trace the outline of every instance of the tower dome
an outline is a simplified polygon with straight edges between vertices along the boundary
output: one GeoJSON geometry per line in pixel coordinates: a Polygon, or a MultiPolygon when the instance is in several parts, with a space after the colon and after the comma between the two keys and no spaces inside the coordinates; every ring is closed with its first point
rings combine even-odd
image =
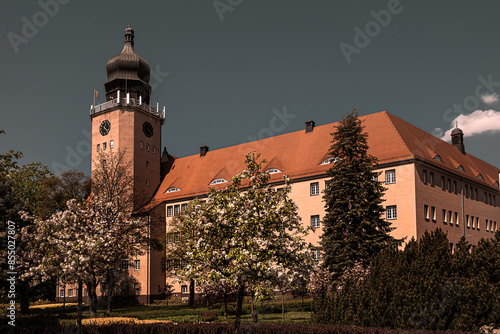
{"type": "Polygon", "coordinates": [[[149,99],[151,92],[151,87],[149,86],[150,74],[150,67],[147,61],[137,54],[134,47],[134,31],[130,25],[125,30],[125,39],[124,46],[121,53],[111,58],[106,64],[106,68],[108,80],[105,85],[107,99],[113,99],[117,97],[116,91],[121,90],[130,93],[131,98],[137,98],[141,95],[144,102],[149,103],[149,99]]]}

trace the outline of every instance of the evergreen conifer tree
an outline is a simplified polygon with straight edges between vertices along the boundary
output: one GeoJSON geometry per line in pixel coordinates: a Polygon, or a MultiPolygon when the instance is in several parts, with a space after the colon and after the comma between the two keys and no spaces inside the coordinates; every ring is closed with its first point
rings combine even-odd
{"type": "Polygon", "coordinates": [[[323,220],[323,234],[320,239],[323,253],[323,266],[331,272],[334,279],[360,271],[355,269],[364,269],[368,267],[370,259],[388,246],[397,245],[399,241],[390,236],[391,224],[382,217],[385,210],[382,204],[382,197],[385,190],[378,178],[379,173],[374,171],[374,166],[377,161],[375,157],[368,154],[367,133],[363,133],[363,126],[356,109],[344,116],[335,129],[329,154],[335,159],[327,174],[331,177],[327,182],[324,197],[326,214],[323,220]]]}

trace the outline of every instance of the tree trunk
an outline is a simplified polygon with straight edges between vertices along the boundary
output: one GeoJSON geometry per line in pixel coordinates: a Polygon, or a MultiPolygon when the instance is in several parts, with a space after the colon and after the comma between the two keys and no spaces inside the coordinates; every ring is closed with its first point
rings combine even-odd
{"type": "Polygon", "coordinates": [[[82,324],[82,308],[83,290],[83,283],[81,279],[79,280],[78,281],[78,309],[77,325],[81,330],[82,324]]]}
{"type": "Polygon", "coordinates": [[[106,314],[108,317],[111,316],[112,310],[112,303],[114,295],[115,286],[115,282],[114,275],[111,273],[109,273],[107,279],[108,282],[107,287],[107,312],[106,314]]]}
{"type": "Polygon", "coordinates": [[[194,301],[195,295],[195,283],[194,279],[191,279],[189,289],[190,293],[189,300],[189,306],[193,307],[193,311],[195,308],[195,299],[194,301]]]}
{"type": "Polygon", "coordinates": [[[241,321],[242,307],[245,291],[245,284],[242,282],[239,287],[238,292],[237,306],[236,311],[235,330],[237,333],[241,333],[241,321]]]}
{"type": "Polygon", "coordinates": [[[251,291],[251,312],[253,316],[254,313],[254,293],[252,289],[251,291]]]}
{"type": "Polygon", "coordinates": [[[90,280],[92,281],[86,282],[86,285],[88,290],[89,306],[89,310],[91,317],[95,317],[96,315],[97,302],[96,287],[95,281],[90,280]]]}
{"type": "Polygon", "coordinates": [[[224,298],[224,318],[227,319],[227,310],[228,298],[227,291],[224,291],[223,300],[224,298]]]}
{"type": "Polygon", "coordinates": [[[284,322],[285,318],[284,303],[284,293],[282,290],[282,322],[284,322]]]}

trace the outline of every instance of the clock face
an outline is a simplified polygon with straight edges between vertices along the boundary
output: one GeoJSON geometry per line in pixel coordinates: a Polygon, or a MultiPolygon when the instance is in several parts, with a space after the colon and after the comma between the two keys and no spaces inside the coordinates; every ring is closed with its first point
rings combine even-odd
{"type": "Polygon", "coordinates": [[[148,137],[152,137],[153,135],[153,127],[150,122],[145,122],[143,125],[143,130],[144,134],[148,137]]]}
{"type": "Polygon", "coordinates": [[[101,135],[104,136],[108,134],[110,130],[111,126],[109,120],[105,120],[101,122],[99,130],[101,135]]]}

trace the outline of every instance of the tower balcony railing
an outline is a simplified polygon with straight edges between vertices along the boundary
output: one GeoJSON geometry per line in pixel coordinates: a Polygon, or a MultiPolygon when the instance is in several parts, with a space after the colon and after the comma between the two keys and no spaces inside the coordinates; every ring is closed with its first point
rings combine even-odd
{"type": "Polygon", "coordinates": [[[139,100],[132,98],[122,98],[120,99],[114,99],[103,103],[98,105],[92,105],[90,109],[90,115],[92,115],[115,107],[120,106],[131,106],[136,107],[162,119],[166,118],[165,117],[165,106],[162,111],[158,108],[158,104],[156,108],[149,105],[139,100]]]}

